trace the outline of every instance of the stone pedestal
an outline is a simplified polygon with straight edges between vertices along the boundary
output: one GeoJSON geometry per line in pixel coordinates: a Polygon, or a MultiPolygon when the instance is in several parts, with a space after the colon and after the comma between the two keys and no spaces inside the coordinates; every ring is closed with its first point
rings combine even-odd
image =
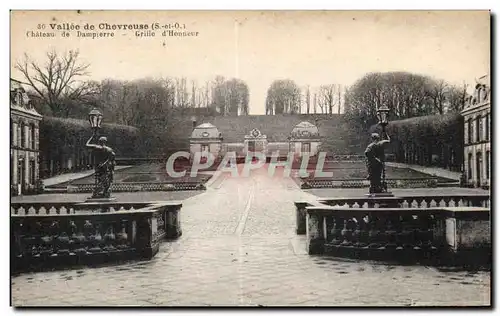
{"type": "Polygon", "coordinates": [[[85,202],[88,203],[105,203],[116,202],[116,198],[112,197],[106,198],[96,198],[88,197],[85,202]]]}
{"type": "Polygon", "coordinates": [[[317,214],[306,214],[306,250],[310,255],[321,254],[324,252],[324,246],[326,239],[326,229],[325,224],[324,217],[317,214]]]}
{"type": "Polygon", "coordinates": [[[382,197],[394,197],[394,194],[391,192],[383,192],[381,193],[371,193],[365,194],[365,196],[370,197],[377,197],[375,198],[382,197]]]}
{"type": "MultiPolygon", "coordinates": [[[[365,195],[369,198],[379,199],[379,207],[382,208],[391,208],[398,207],[400,206],[398,201],[390,199],[391,198],[395,196],[390,192],[384,192],[380,193],[376,193],[368,194],[365,195]],[[389,198],[386,200],[380,201],[380,198],[389,198]]],[[[370,204],[370,202],[367,203],[370,204]]]]}
{"type": "Polygon", "coordinates": [[[299,235],[305,235],[306,233],[306,208],[307,206],[311,206],[311,204],[307,202],[299,201],[300,202],[295,202],[296,210],[296,234],[299,235]]]}

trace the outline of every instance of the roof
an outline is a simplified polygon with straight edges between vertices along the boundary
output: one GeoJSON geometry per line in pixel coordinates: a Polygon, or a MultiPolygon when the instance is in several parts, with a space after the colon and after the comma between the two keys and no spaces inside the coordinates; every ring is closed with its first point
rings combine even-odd
{"type": "Polygon", "coordinates": [[[317,138],[321,137],[317,126],[307,121],[303,121],[296,125],[291,132],[291,137],[296,139],[317,138]]]}
{"type": "Polygon", "coordinates": [[[12,113],[13,113],[40,120],[42,117],[35,109],[30,101],[30,100],[26,91],[22,85],[22,82],[11,78],[10,81],[10,109],[12,113]]]}
{"type": "MultiPolygon", "coordinates": [[[[309,114],[280,114],[278,115],[255,115],[233,116],[197,116],[196,121],[201,123],[197,128],[206,123],[208,123],[217,128],[223,138],[223,143],[243,143],[247,135],[254,129],[259,130],[262,135],[266,135],[268,142],[288,142],[294,127],[301,126],[306,127],[306,122],[312,125],[317,125],[318,131],[322,139],[322,143],[326,150],[335,150],[339,153],[355,153],[362,152],[369,139],[369,135],[360,133],[356,130],[345,120],[343,115],[309,114]]],[[[171,142],[171,146],[178,148],[188,148],[189,137],[193,134],[191,116],[183,116],[175,119],[173,124],[167,126],[167,131],[171,142]]]]}
{"type": "Polygon", "coordinates": [[[210,123],[204,123],[199,125],[193,130],[191,134],[191,138],[216,138],[220,137],[220,133],[217,127],[210,123]]]}

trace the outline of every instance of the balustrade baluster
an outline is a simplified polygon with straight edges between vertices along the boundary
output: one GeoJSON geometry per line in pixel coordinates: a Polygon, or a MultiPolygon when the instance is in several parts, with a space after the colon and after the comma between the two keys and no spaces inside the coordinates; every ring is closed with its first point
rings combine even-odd
{"type": "Polygon", "coordinates": [[[424,202],[426,206],[424,207],[428,208],[432,206],[431,205],[433,199],[428,197],[425,197],[423,201],[423,204],[424,202]]]}
{"type": "Polygon", "coordinates": [[[353,232],[355,228],[356,225],[352,218],[348,218],[350,219],[345,220],[344,230],[343,228],[342,233],[343,240],[341,244],[341,246],[347,247],[353,245],[352,239],[353,241],[353,232]]]}
{"type": "Polygon", "coordinates": [[[93,235],[94,227],[93,223],[89,220],[86,220],[84,224],[84,228],[85,244],[85,248],[87,253],[90,253],[90,249],[93,247],[93,241],[92,237],[93,235]]]}
{"type": "Polygon", "coordinates": [[[424,198],[423,197],[419,197],[417,198],[416,199],[416,200],[418,208],[422,208],[422,203],[424,200],[424,198]]]}
{"type": "Polygon", "coordinates": [[[100,232],[100,224],[98,223],[97,222],[94,226],[94,231],[90,238],[92,246],[89,250],[89,252],[93,253],[97,253],[102,252],[101,246],[102,242],[102,236],[100,232]]]}
{"type": "Polygon", "coordinates": [[[29,257],[33,257],[37,256],[39,249],[38,250],[39,240],[39,236],[37,230],[37,224],[30,221],[20,222],[19,232],[22,236],[20,242],[20,252],[22,256],[29,257]]]}
{"type": "Polygon", "coordinates": [[[397,215],[393,216],[388,216],[385,223],[386,224],[385,231],[386,241],[385,248],[386,248],[392,251],[396,249],[397,247],[397,222],[399,222],[399,217],[400,216],[397,215]]]}
{"type": "Polygon", "coordinates": [[[380,220],[377,215],[370,214],[369,219],[369,224],[368,222],[369,228],[369,243],[368,247],[371,248],[379,248],[381,245],[379,241],[380,241],[380,220]]]}
{"type": "Polygon", "coordinates": [[[334,230],[335,220],[333,216],[325,216],[324,220],[326,223],[326,227],[325,231],[326,235],[326,242],[329,243],[334,239],[333,230],[334,230]]]}
{"type": "Polygon", "coordinates": [[[120,232],[116,234],[116,240],[117,246],[115,247],[121,250],[126,249],[128,246],[128,236],[126,228],[127,226],[127,222],[126,220],[122,220],[121,223],[121,230],[120,232]]]}
{"type": "Polygon", "coordinates": [[[115,245],[116,239],[116,237],[114,231],[114,227],[115,223],[114,222],[111,222],[107,223],[108,226],[106,230],[106,234],[104,235],[105,247],[104,249],[107,251],[115,251],[116,249],[115,245]]]}
{"type": "Polygon", "coordinates": [[[369,237],[368,234],[368,230],[366,218],[367,215],[363,216],[360,215],[355,218],[356,220],[356,228],[354,232],[355,239],[354,237],[355,242],[354,246],[361,248],[363,248],[367,246],[369,237]]]}
{"type": "Polygon", "coordinates": [[[66,231],[67,228],[71,229],[70,227],[66,227],[66,226],[61,229],[61,224],[60,226],[59,220],[57,224],[54,228],[58,231],[55,240],[56,251],[57,255],[69,255],[70,253],[70,245],[71,241],[69,236],[66,231]]]}
{"type": "Polygon", "coordinates": [[[343,242],[342,241],[342,232],[344,225],[344,219],[338,216],[333,216],[333,227],[330,233],[332,237],[330,243],[330,244],[334,245],[338,245],[343,242]]]}
{"type": "Polygon", "coordinates": [[[401,220],[401,229],[399,233],[397,235],[397,242],[398,246],[396,250],[403,250],[408,249],[414,247],[410,244],[412,243],[412,238],[413,232],[412,228],[413,216],[405,214],[402,214],[400,218],[401,220]]]}
{"type": "Polygon", "coordinates": [[[60,228],[59,221],[55,220],[53,220],[50,226],[50,231],[52,238],[52,252],[51,256],[57,256],[58,248],[58,238],[60,233],[59,228],[60,228]]]}
{"type": "Polygon", "coordinates": [[[76,221],[71,221],[70,224],[71,234],[72,232],[71,239],[72,243],[71,244],[71,252],[79,256],[85,255],[86,254],[85,245],[85,237],[83,233],[78,227],[75,222],[76,221]]]}
{"type": "Polygon", "coordinates": [[[47,257],[53,253],[53,237],[50,231],[50,225],[46,225],[46,223],[44,222],[39,222],[41,227],[37,227],[40,229],[41,233],[41,243],[40,248],[41,246],[41,250],[40,252],[43,257],[47,257]]]}

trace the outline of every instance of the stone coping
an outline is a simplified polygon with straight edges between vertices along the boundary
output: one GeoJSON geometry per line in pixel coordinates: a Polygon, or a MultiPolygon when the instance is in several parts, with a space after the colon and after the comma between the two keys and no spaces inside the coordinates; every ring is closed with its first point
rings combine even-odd
{"type": "Polygon", "coordinates": [[[490,220],[490,209],[482,207],[442,207],[420,208],[348,208],[341,206],[324,206],[306,206],[306,210],[307,214],[327,215],[333,215],[338,212],[347,213],[377,213],[381,214],[400,213],[418,213],[432,215],[436,215],[444,217],[451,217],[459,219],[482,220],[490,220]]]}
{"type": "MultiPolygon", "coordinates": [[[[63,213],[59,214],[49,213],[41,213],[35,214],[31,213],[27,214],[11,214],[11,217],[15,218],[30,217],[50,217],[85,216],[89,215],[94,216],[112,216],[116,214],[119,215],[128,215],[148,213],[154,213],[160,210],[159,208],[167,206],[177,206],[179,212],[182,206],[182,201],[153,201],[151,202],[140,202],[140,204],[144,204],[143,207],[132,210],[116,210],[109,212],[104,212],[89,210],[83,210],[77,209],[72,213],[63,213]]],[[[123,206],[134,205],[135,203],[116,203],[111,202],[101,203],[90,203],[84,202],[82,203],[61,203],[61,206],[68,206],[72,205],[78,207],[92,206],[111,207],[115,205],[117,206],[123,206]]],[[[40,205],[43,206],[52,203],[50,202],[36,202],[34,203],[15,203],[18,204],[26,204],[30,206],[40,205]]]]}
{"type": "Polygon", "coordinates": [[[331,201],[362,201],[369,202],[367,201],[386,200],[399,200],[419,198],[426,199],[445,199],[449,198],[451,199],[462,198],[460,199],[483,198],[490,197],[490,193],[478,193],[476,194],[456,194],[452,195],[448,194],[445,195],[441,194],[432,195],[426,194],[412,194],[398,195],[390,197],[382,197],[384,196],[376,197],[378,196],[372,197],[365,196],[355,197],[323,197],[318,199],[321,203],[331,201]]]}
{"type": "Polygon", "coordinates": [[[491,211],[490,208],[480,207],[446,207],[441,209],[445,212],[451,217],[458,219],[464,219],[485,220],[490,220],[490,215],[491,211]]]}

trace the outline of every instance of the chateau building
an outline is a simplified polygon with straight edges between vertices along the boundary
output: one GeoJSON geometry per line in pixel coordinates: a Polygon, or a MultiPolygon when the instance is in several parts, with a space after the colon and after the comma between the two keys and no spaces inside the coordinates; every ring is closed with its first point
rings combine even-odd
{"type": "Polygon", "coordinates": [[[466,178],[468,184],[475,187],[489,187],[491,176],[491,144],[490,140],[491,128],[491,90],[489,74],[480,78],[476,83],[474,94],[468,97],[464,106],[462,113],[464,120],[464,170],[466,178]]]}
{"type": "Polygon", "coordinates": [[[39,176],[39,123],[43,118],[33,107],[21,82],[10,78],[10,167],[11,195],[17,195],[27,193],[36,189],[39,176]]]}
{"type": "MultiPolygon", "coordinates": [[[[281,135],[270,125],[263,125],[246,130],[242,129],[240,133],[245,133],[238,138],[231,137],[234,131],[226,130],[222,133],[219,128],[210,123],[204,123],[195,127],[190,138],[190,143],[191,159],[198,152],[209,152],[216,157],[220,158],[228,152],[234,152],[238,158],[243,158],[256,153],[264,154],[269,160],[274,154],[281,159],[287,157],[290,152],[294,153],[296,158],[306,154],[312,157],[316,156],[319,150],[321,143],[321,137],[317,126],[307,121],[302,121],[286,132],[281,135]],[[230,137],[224,138],[225,135],[230,135],[230,137]]],[[[290,128],[287,125],[284,129],[290,128]]]]}

